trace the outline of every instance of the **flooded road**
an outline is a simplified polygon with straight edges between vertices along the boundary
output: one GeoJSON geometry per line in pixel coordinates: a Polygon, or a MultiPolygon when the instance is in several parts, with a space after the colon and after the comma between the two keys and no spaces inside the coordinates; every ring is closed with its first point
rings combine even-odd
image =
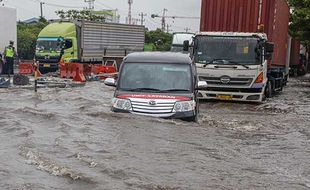
{"type": "Polygon", "coordinates": [[[262,104],[229,103],[223,102],[202,102],[199,123],[190,123],[177,120],[167,120],[112,113],[109,108],[114,88],[107,87],[102,83],[96,82],[88,83],[85,87],[69,89],[39,89],[38,95],[29,90],[13,89],[0,89],[0,189],[36,190],[65,189],[83,190],[88,189],[148,189],[153,190],[194,189],[310,189],[310,76],[292,79],[284,91],[274,98],[262,104]]]}

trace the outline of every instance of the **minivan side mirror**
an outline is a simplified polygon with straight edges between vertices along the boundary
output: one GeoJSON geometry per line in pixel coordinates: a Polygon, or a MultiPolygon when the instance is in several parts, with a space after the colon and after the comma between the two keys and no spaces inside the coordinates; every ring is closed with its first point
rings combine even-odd
{"type": "Polygon", "coordinates": [[[188,52],[189,50],[189,40],[185,40],[183,43],[183,51],[188,52]]]}
{"type": "Polygon", "coordinates": [[[108,78],[104,80],[104,84],[108,86],[111,86],[116,87],[116,80],[113,78],[108,78]]]}
{"type": "Polygon", "coordinates": [[[207,88],[208,86],[206,81],[198,81],[198,86],[196,90],[202,90],[207,88]]]}

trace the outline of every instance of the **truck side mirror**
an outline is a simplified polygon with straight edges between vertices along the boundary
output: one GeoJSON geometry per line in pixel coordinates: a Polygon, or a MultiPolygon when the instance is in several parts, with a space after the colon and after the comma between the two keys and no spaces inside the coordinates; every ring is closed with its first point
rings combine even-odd
{"type": "Polygon", "coordinates": [[[189,50],[189,40],[185,40],[183,43],[183,51],[188,52],[189,50]]]}
{"type": "Polygon", "coordinates": [[[63,48],[67,49],[71,48],[73,45],[72,40],[70,40],[66,39],[65,42],[65,47],[63,48]]]}
{"type": "Polygon", "coordinates": [[[272,60],[272,53],[270,53],[266,52],[265,57],[266,60],[272,60]]]}
{"type": "Polygon", "coordinates": [[[267,42],[265,45],[265,59],[267,60],[271,60],[272,58],[272,57],[274,50],[274,43],[270,42],[267,42]]]}
{"type": "Polygon", "coordinates": [[[267,53],[273,53],[274,51],[274,43],[270,42],[267,42],[265,45],[265,49],[267,53]]]}

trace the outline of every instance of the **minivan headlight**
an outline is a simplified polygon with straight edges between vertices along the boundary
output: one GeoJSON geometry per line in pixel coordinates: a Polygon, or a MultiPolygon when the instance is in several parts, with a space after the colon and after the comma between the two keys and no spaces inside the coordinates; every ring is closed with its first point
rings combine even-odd
{"type": "Polygon", "coordinates": [[[195,110],[196,104],[194,100],[190,101],[180,101],[175,103],[173,110],[175,112],[184,112],[191,111],[195,110]]]}
{"type": "Polygon", "coordinates": [[[112,103],[114,108],[128,111],[131,111],[132,109],[131,101],[129,99],[125,99],[113,98],[112,103]]]}

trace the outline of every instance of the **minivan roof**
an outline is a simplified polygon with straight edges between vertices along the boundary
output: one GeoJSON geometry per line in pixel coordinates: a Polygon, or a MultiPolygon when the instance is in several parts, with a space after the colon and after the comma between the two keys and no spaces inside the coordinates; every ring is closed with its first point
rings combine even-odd
{"type": "Polygon", "coordinates": [[[191,64],[192,62],[191,58],[188,55],[180,53],[170,52],[140,52],[136,53],[132,53],[128,55],[124,58],[124,62],[129,63],[172,63],[187,64],[191,64]]]}

